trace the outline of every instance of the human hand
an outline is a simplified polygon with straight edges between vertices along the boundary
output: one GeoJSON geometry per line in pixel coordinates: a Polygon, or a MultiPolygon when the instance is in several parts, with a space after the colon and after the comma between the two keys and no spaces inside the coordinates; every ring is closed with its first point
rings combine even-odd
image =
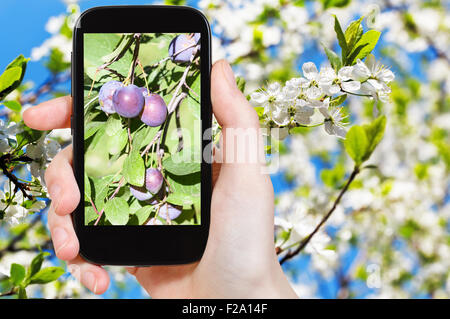
{"type": "MultiPolygon", "coordinates": [[[[223,163],[213,163],[213,182],[214,186],[211,205],[211,222],[208,242],[202,258],[199,262],[185,265],[142,267],[127,268],[152,297],[167,298],[292,298],[297,297],[290,286],[278,262],[274,245],[274,226],[273,221],[274,205],[273,190],[269,176],[263,173],[263,163],[249,161],[237,163],[228,160],[223,151],[227,149],[227,138],[233,138],[233,133],[228,133],[227,128],[235,128],[255,130],[259,128],[258,117],[256,113],[236,86],[233,73],[227,62],[219,61],[213,65],[211,76],[211,95],[214,114],[222,127],[223,137],[221,151],[223,163]]],[[[69,267],[76,266],[79,270],[78,279],[89,289],[98,295],[104,293],[109,285],[109,276],[101,266],[87,263],[79,255],[79,243],[74,231],[70,215],[79,203],[80,195],[72,170],[72,147],[68,146],[55,157],[46,172],[45,178],[52,201],[48,218],[48,222],[57,257],[68,262],[69,267]]],[[[70,97],[63,97],[46,102],[25,111],[23,117],[26,124],[33,129],[46,130],[69,127],[72,106],[70,97]]],[[[262,152],[262,147],[258,147],[255,151],[262,152]]]]}

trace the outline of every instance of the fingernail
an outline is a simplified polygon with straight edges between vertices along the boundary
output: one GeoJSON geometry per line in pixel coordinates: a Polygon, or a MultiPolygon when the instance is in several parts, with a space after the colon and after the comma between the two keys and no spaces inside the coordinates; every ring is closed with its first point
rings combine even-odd
{"type": "Polygon", "coordinates": [[[95,294],[97,289],[97,281],[95,276],[91,271],[87,271],[82,274],[82,283],[95,294]]]}
{"type": "Polygon", "coordinates": [[[232,69],[228,62],[224,61],[222,64],[224,73],[227,81],[229,83],[230,87],[236,87],[236,82],[234,74],[232,69]]]}
{"type": "Polygon", "coordinates": [[[55,253],[57,254],[60,250],[66,246],[68,242],[68,235],[65,229],[61,227],[57,227],[52,230],[52,238],[55,249],[55,253]]]}
{"type": "Polygon", "coordinates": [[[59,203],[59,196],[61,189],[59,185],[57,184],[53,184],[48,187],[50,197],[52,201],[55,213],[59,203]]]}

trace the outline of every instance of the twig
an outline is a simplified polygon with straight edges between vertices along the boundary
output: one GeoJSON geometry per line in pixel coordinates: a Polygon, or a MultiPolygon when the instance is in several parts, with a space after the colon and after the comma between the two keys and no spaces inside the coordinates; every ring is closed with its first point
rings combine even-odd
{"type": "Polygon", "coordinates": [[[172,58],[173,55],[174,57],[188,49],[189,49],[198,45],[199,44],[195,43],[191,45],[182,49],[181,49],[171,56],[166,57],[157,62],[150,66],[152,68],[156,67],[160,64],[172,58]]]}
{"type": "Polygon", "coordinates": [[[9,171],[6,165],[6,163],[8,163],[12,161],[11,154],[8,153],[0,157],[0,167],[2,170],[4,175],[8,177],[8,179],[12,181],[14,183],[15,187],[14,193],[18,190],[20,190],[23,194],[23,196],[30,200],[33,200],[33,196],[28,194],[26,191],[27,191],[27,186],[19,181],[16,176],[9,171]]]}
{"type": "Polygon", "coordinates": [[[89,200],[90,198],[90,202],[94,210],[97,215],[100,215],[97,209],[96,208],[95,204],[94,203],[90,197],[89,200]]]}
{"type": "Polygon", "coordinates": [[[140,41],[141,35],[140,33],[136,33],[135,35],[134,33],[135,42],[135,46],[134,50],[132,63],[131,72],[130,78],[131,84],[134,84],[135,72],[135,68],[137,64],[138,54],[139,56],[140,41]]]}
{"type": "Polygon", "coordinates": [[[150,149],[155,142],[159,139],[163,131],[161,128],[155,135],[152,140],[141,153],[141,157],[145,155],[150,149]]]}
{"type": "MultiPolygon", "coordinates": [[[[288,253],[281,258],[280,263],[281,264],[292,258],[301,252],[311,240],[314,235],[316,234],[329,218],[335,210],[343,196],[347,191],[350,185],[353,181],[360,171],[359,167],[356,165],[345,185],[334,202],[332,207],[312,232],[306,237],[298,243],[300,245],[293,251],[288,251],[288,253]]],[[[278,255],[284,251],[282,249],[278,249],[278,255]]]]}
{"type": "Polygon", "coordinates": [[[190,62],[188,66],[186,67],[184,72],[174,92],[171,100],[168,105],[168,110],[169,114],[172,113],[176,106],[178,105],[179,101],[177,103],[178,94],[181,89],[185,83],[187,76],[191,66],[192,66],[192,62],[194,57],[194,55],[193,55],[190,60],[190,62]]]}

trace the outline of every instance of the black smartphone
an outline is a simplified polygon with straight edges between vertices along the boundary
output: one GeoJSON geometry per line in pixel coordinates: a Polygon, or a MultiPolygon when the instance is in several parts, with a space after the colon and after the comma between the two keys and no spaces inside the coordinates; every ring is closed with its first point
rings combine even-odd
{"type": "Polygon", "coordinates": [[[92,8],[81,15],[74,28],[72,63],[73,128],[73,167],[82,198],[72,217],[80,245],[80,253],[83,258],[95,264],[140,266],[191,263],[201,258],[208,238],[211,194],[211,132],[210,71],[211,67],[210,28],[205,16],[189,6],[117,6],[92,8]]]}

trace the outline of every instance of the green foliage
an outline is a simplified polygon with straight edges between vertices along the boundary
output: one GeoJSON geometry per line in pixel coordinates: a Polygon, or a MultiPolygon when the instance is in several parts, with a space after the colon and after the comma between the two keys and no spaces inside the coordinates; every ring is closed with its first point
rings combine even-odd
{"type": "Polygon", "coordinates": [[[333,68],[338,71],[341,66],[350,66],[355,64],[358,59],[362,60],[373,51],[376,45],[380,36],[380,32],[375,30],[369,30],[364,33],[363,28],[361,24],[363,17],[350,23],[348,27],[344,32],[336,16],[334,16],[334,29],[336,33],[339,45],[341,48],[341,61],[335,52],[325,47],[326,54],[333,68]]]}
{"type": "Polygon", "coordinates": [[[17,286],[21,284],[25,277],[26,271],[24,266],[14,263],[11,265],[10,274],[10,279],[13,285],[17,286]]]}
{"type": "Polygon", "coordinates": [[[342,63],[341,60],[337,54],[332,50],[328,48],[324,45],[322,44],[323,46],[328,59],[329,60],[331,65],[335,71],[337,71],[342,67],[342,63]]]}
{"type": "Polygon", "coordinates": [[[347,152],[354,161],[355,165],[359,166],[363,161],[363,157],[364,159],[368,146],[369,142],[364,129],[360,126],[355,125],[347,132],[346,138],[344,142],[345,148],[347,152]]]}
{"type": "Polygon", "coordinates": [[[383,137],[386,124],[386,116],[381,116],[374,120],[371,124],[367,124],[362,126],[355,125],[348,131],[344,145],[347,152],[354,161],[356,166],[360,166],[364,162],[368,160],[375,149],[383,137]]]}
{"type": "Polygon", "coordinates": [[[377,43],[381,33],[375,30],[370,30],[363,34],[362,34],[361,38],[355,44],[352,48],[346,59],[346,65],[351,65],[355,64],[358,59],[362,60],[363,59],[372,52],[375,47],[377,43]]]}
{"type": "Polygon", "coordinates": [[[236,84],[239,90],[244,93],[246,82],[244,78],[242,77],[236,77],[236,84]]]}
{"type": "MultiPolygon", "coordinates": [[[[97,34],[91,34],[85,35],[84,47],[85,49],[84,55],[85,69],[86,74],[93,80],[96,79],[105,82],[109,79],[111,79],[111,73],[105,70],[98,71],[97,68],[103,64],[103,58],[106,53],[114,51],[118,42],[120,41],[120,36],[112,33],[99,33],[97,34]]],[[[132,55],[130,51],[126,51],[122,58],[110,65],[109,68],[123,74],[127,74],[132,59],[132,55]]]]}
{"type": "Polygon", "coordinates": [[[53,48],[51,51],[50,56],[47,62],[46,63],[46,67],[54,74],[62,72],[66,70],[71,67],[69,66],[72,65],[68,62],[65,62],[63,52],[57,48],[53,48]]]}
{"type": "Polygon", "coordinates": [[[66,271],[60,267],[50,267],[42,268],[42,264],[45,258],[51,254],[42,251],[34,257],[30,265],[27,269],[22,265],[15,263],[11,264],[9,281],[11,285],[11,294],[16,295],[20,299],[27,299],[26,287],[33,284],[46,284],[56,280],[66,271]]]}
{"type": "Polygon", "coordinates": [[[191,149],[185,149],[167,158],[163,162],[163,166],[166,171],[174,175],[188,175],[194,173],[199,172],[201,168],[201,154],[194,149],[190,150],[191,149]]]}
{"type": "Polygon", "coordinates": [[[18,88],[22,81],[25,74],[27,63],[30,60],[21,55],[20,55],[10,63],[6,68],[4,72],[0,76],[0,101],[4,100],[6,96],[17,88],[18,88]]]}
{"type": "Polygon", "coordinates": [[[41,269],[30,278],[30,284],[46,284],[56,280],[65,272],[63,268],[57,267],[46,267],[48,268],[41,269]]]}
{"type": "Polygon", "coordinates": [[[144,162],[138,150],[133,150],[127,157],[123,165],[123,169],[122,173],[128,183],[137,186],[144,186],[145,167],[144,162]]]}
{"type": "Polygon", "coordinates": [[[21,108],[21,104],[17,101],[13,100],[9,101],[5,101],[4,100],[3,105],[7,107],[13,111],[18,112],[20,112],[21,108]]]}
{"type": "Polygon", "coordinates": [[[331,188],[340,188],[343,180],[345,177],[345,168],[342,164],[338,163],[334,168],[330,169],[323,169],[321,172],[320,176],[325,185],[326,185],[331,188]]]}
{"type": "Polygon", "coordinates": [[[113,225],[126,225],[128,221],[129,217],[129,207],[127,203],[124,199],[120,198],[113,198],[107,202],[104,208],[106,216],[109,222],[113,225]]]}
{"type": "Polygon", "coordinates": [[[32,129],[26,126],[21,121],[20,125],[24,128],[22,132],[17,134],[16,137],[17,145],[17,149],[20,149],[29,144],[37,141],[43,136],[44,132],[32,129]]]}
{"type": "Polygon", "coordinates": [[[351,1],[352,0],[321,0],[324,10],[327,9],[334,7],[342,8],[343,7],[347,6],[351,1]]]}

